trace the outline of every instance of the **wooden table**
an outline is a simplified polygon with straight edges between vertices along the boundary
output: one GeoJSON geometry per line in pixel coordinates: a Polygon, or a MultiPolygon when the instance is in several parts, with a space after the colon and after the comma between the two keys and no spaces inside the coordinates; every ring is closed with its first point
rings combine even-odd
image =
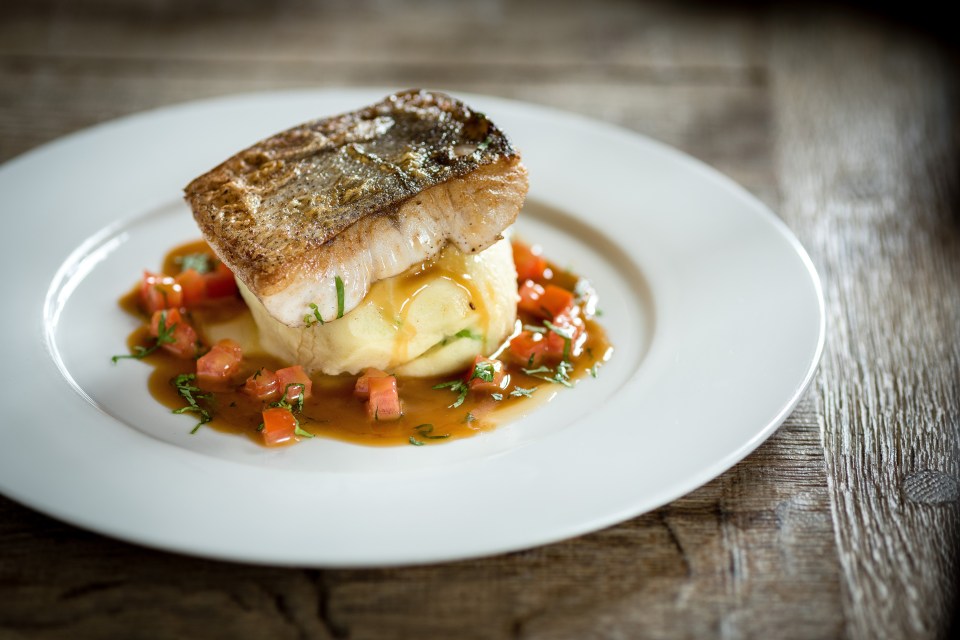
{"type": "Polygon", "coordinates": [[[680,500],[612,528],[561,543],[481,560],[390,570],[290,570],[205,561],[146,549],[73,528],[0,497],[0,638],[394,638],[777,637],[928,638],[946,635],[956,596],[960,455],[960,259],[958,81],[955,53],[925,32],[853,10],[820,7],[815,10],[599,2],[346,3],[317,8],[301,2],[126,3],[105,0],[81,3],[49,2],[0,8],[0,161],[74,130],[136,111],[198,98],[255,90],[352,85],[427,86],[505,96],[574,111],[627,127],[683,149],[735,178],[772,207],[805,244],[824,282],[828,331],[826,352],[812,388],[779,431],[741,464],[680,500]]]}

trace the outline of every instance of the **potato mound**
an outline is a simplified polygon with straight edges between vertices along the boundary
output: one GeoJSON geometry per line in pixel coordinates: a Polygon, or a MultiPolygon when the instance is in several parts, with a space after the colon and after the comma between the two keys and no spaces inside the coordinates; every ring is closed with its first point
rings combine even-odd
{"type": "Polygon", "coordinates": [[[376,282],[362,303],[342,318],[301,328],[289,327],[272,318],[257,298],[240,283],[240,289],[259,330],[260,343],[265,351],[289,362],[300,364],[309,371],[329,374],[356,373],[369,366],[406,376],[445,375],[465,370],[476,356],[493,352],[512,331],[516,320],[517,286],[511,244],[504,238],[479,254],[465,255],[452,246],[446,247],[437,257],[398,276],[376,282]]]}

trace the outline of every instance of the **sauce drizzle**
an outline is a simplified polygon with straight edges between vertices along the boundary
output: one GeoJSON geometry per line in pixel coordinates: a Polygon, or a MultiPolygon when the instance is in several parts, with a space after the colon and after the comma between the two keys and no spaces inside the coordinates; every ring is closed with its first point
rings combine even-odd
{"type": "MultiPolygon", "coordinates": [[[[435,389],[436,385],[450,381],[453,377],[425,378],[399,377],[398,387],[403,406],[403,417],[394,421],[372,421],[367,416],[365,405],[353,392],[357,376],[316,374],[311,376],[313,391],[298,415],[301,428],[315,435],[368,446],[431,445],[476,435],[523,416],[555,396],[565,385],[546,380],[551,375],[528,368],[505,355],[502,360],[511,380],[499,399],[486,392],[468,392],[459,406],[451,407],[460,396],[448,388],[435,389]]],[[[247,437],[261,445],[263,441],[258,430],[264,403],[241,392],[243,382],[261,368],[275,370],[291,365],[270,356],[245,355],[241,369],[230,386],[214,388],[199,384],[213,398],[203,401],[214,419],[202,426],[247,437]]],[[[595,295],[580,277],[549,264],[550,283],[582,295],[576,300],[586,328],[579,357],[574,357],[567,373],[571,386],[589,374],[596,375],[597,367],[611,357],[612,348],[602,328],[593,318],[596,302],[595,295]]],[[[171,381],[179,375],[194,373],[197,365],[193,359],[181,359],[159,349],[141,360],[153,369],[148,382],[150,394],[159,402],[172,410],[183,407],[184,403],[171,381]]],[[[204,343],[209,344],[204,327],[240,319],[250,312],[238,296],[188,310],[188,317],[204,343]]],[[[184,255],[211,252],[202,240],[173,248],[163,261],[163,273],[172,277],[180,272],[180,260],[184,255]]],[[[131,351],[137,346],[150,347],[154,342],[146,326],[141,326],[129,335],[127,343],[131,351]]],[[[124,310],[149,322],[138,306],[138,287],[119,300],[124,310]]],[[[389,295],[412,297],[426,285],[422,282],[411,290],[409,286],[392,290],[389,295]]],[[[520,310],[518,327],[542,322],[520,310]]],[[[474,285],[452,274],[442,274],[469,290],[474,285]]],[[[403,349],[404,341],[398,340],[395,349],[403,349]]],[[[189,430],[192,426],[184,417],[184,428],[189,430]]]]}

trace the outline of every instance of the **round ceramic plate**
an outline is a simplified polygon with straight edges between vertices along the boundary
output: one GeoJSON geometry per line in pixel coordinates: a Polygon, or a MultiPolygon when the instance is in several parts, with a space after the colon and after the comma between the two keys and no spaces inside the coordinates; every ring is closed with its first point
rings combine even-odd
{"type": "Polygon", "coordinates": [[[192,436],[189,416],[174,415],[151,399],[145,386],[149,367],[136,361],[111,362],[135,324],[115,303],[145,268],[156,268],[168,248],[199,236],[180,192],[189,180],[262,137],[300,122],[373,103],[389,91],[352,89],[279,93],[224,98],[147,112],[82,131],[28,153],[0,168],[0,193],[4,193],[7,246],[1,255],[6,300],[16,304],[2,319],[8,375],[2,390],[6,416],[0,426],[0,490],[12,499],[65,521],[129,541],[196,555],[260,563],[322,567],[402,565],[467,558],[532,547],[606,527],[673,500],[721,473],[752,451],[782,423],[810,381],[822,350],[824,315],[818,277],[800,244],[771,212],[737,185],[687,156],[629,131],[536,106],[481,96],[463,96],[510,134],[530,171],[530,193],[517,230],[543,246],[549,256],[593,280],[615,353],[596,379],[587,378],[526,417],[479,436],[436,446],[371,448],[317,438],[283,449],[264,449],[243,438],[204,429],[192,436]]]}

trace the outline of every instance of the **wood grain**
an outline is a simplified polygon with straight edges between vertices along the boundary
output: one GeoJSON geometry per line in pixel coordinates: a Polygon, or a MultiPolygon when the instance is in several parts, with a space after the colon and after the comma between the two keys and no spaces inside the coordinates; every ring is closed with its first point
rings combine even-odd
{"type": "Polygon", "coordinates": [[[784,200],[782,211],[813,252],[824,281],[830,328],[828,346],[816,384],[840,558],[845,577],[845,605],[851,637],[929,637],[946,626],[955,597],[953,579],[957,572],[958,511],[956,501],[945,502],[932,493],[925,502],[905,499],[901,487],[916,473],[957,477],[960,436],[960,224],[957,214],[958,177],[956,85],[942,86],[953,62],[909,35],[856,31],[848,18],[784,29],[773,59],[787,71],[775,87],[776,111],[783,117],[778,156],[784,200]],[[874,64],[853,67],[843,62],[858,57],[872,59],[874,64]],[[816,59],[805,55],[813,40],[819,44],[816,59]]]}
{"type": "Polygon", "coordinates": [[[46,2],[0,7],[0,161],[85,126],[149,108],[228,93],[310,86],[378,85],[439,87],[511,97],[583,113],[653,136],[709,162],[756,193],[796,231],[823,277],[828,314],[827,352],[813,388],[779,431],[741,464],[682,499],[609,529],[545,547],[473,561],[397,569],[318,571],[245,566],[174,555],[122,543],[54,521],[0,497],[0,638],[449,638],[945,637],[956,593],[960,411],[960,244],[956,61],[952,53],[921,33],[838,8],[751,11],[735,6],[616,2],[328,3],[276,2],[46,2]]]}

